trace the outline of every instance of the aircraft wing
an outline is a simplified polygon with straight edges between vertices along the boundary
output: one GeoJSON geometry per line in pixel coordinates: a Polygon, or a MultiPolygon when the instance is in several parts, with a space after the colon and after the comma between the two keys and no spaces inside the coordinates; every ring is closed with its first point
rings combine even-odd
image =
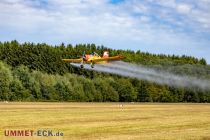
{"type": "Polygon", "coordinates": [[[78,59],[62,59],[63,61],[73,63],[81,63],[82,62],[82,58],[78,59]]]}
{"type": "Polygon", "coordinates": [[[125,57],[121,56],[115,56],[113,57],[102,58],[96,59],[91,60],[94,62],[108,61],[114,61],[121,60],[125,57]]]}

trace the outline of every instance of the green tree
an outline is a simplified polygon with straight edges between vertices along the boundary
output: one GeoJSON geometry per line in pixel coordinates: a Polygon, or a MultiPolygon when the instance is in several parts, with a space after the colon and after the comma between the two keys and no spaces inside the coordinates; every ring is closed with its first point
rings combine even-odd
{"type": "Polygon", "coordinates": [[[119,96],[116,90],[109,84],[103,79],[102,79],[96,78],[98,79],[94,79],[95,86],[97,91],[102,94],[98,96],[102,96],[104,102],[109,101],[119,101],[119,96]]]}
{"type": "Polygon", "coordinates": [[[4,63],[0,62],[0,100],[9,100],[9,95],[10,89],[9,91],[10,81],[11,83],[13,76],[12,78],[12,74],[10,68],[6,65],[4,63]]]}
{"type": "Polygon", "coordinates": [[[33,101],[33,98],[28,89],[27,91],[23,86],[20,80],[15,78],[10,84],[10,92],[11,90],[10,94],[11,92],[10,99],[12,101],[33,101]]]}
{"type": "Polygon", "coordinates": [[[120,79],[115,82],[113,84],[114,89],[118,92],[119,96],[119,101],[124,102],[136,101],[137,97],[137,93],[135,89],[130,82],[131,81],[129,81],[125,79],[120,79]]]}
{"type": "Polygon", "coordinates": [[[57,82],[54,87],[55,87],[56,93],[57,91],[58,99],[61,101],[71,101],[72,99],[73,90],[70,85],[70,84],[62,82],[57,82]]]}

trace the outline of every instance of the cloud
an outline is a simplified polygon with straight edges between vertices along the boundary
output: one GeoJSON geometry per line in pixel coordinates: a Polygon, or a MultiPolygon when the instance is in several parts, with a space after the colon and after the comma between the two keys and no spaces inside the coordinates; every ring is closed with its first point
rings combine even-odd
{"type": "Polygon", "coordinates": [[[123,49],[141,50],[156,53],[183,54],[192,55],[198,57],[205,57],[210,63],[210,58],[206,52],[210,52],[209,40],[210,30],[210,18],[209,11],[210,2],[206,0],[178,0],[180,1],[170,0],[167,1],[163,0],[144,0],[140,1],[136,0],[119,0],[115,1],[105,0],[53,0],[48,1],[46,0],[2,0],[0,3],[0,35],[1,41],[16,39],[23,42],[25,41],[44,42],[52,44],[60,44],[61,42],[70,43],[96,43],[99,45],[103,44],[109,47],[123,49]]]}
{"type": "Polygon", "coordinates": [[[184,4],[178,4],[177,7],[177,11],[181,13],[187,14],[190,13],[190,12],[192,8],[190,5],[184,4]]]}

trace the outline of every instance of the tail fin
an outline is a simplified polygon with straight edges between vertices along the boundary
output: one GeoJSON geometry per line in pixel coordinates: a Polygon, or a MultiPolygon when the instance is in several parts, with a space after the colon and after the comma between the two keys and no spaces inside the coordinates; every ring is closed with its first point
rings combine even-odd
{"type": "Polygon", "coordinates": [[[105,58],[109,57],[109,52],[108,51],[104,51],[103,56],[103,58],[105,58]]]}

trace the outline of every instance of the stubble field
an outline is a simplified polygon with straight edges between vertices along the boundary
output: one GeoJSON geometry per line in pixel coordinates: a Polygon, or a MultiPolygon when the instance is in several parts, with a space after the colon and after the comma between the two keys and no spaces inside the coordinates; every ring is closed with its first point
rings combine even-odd
{"type": "Polygon", "coordinates": [[[2,103],[0,105],[0,140],[24,140],[29,139],[36,140],[87,140],[97,139],[114,140],[136,140],[168,140],[206,140],[210,139],[210,104],[163,104],[153,103],[155,104],[139,103],[39,103],[41,102],[33,103],[23,103],[19,102],[11,103],[2,103]],[[39,130],[51,130],[56,132],[58,131],[64,133],[64,136],[52,136],[48,137],[44,136],[30,136],[26,137],[20,136],[5,136],[5,130],[32,130],[36,132],[39,130]]]}

